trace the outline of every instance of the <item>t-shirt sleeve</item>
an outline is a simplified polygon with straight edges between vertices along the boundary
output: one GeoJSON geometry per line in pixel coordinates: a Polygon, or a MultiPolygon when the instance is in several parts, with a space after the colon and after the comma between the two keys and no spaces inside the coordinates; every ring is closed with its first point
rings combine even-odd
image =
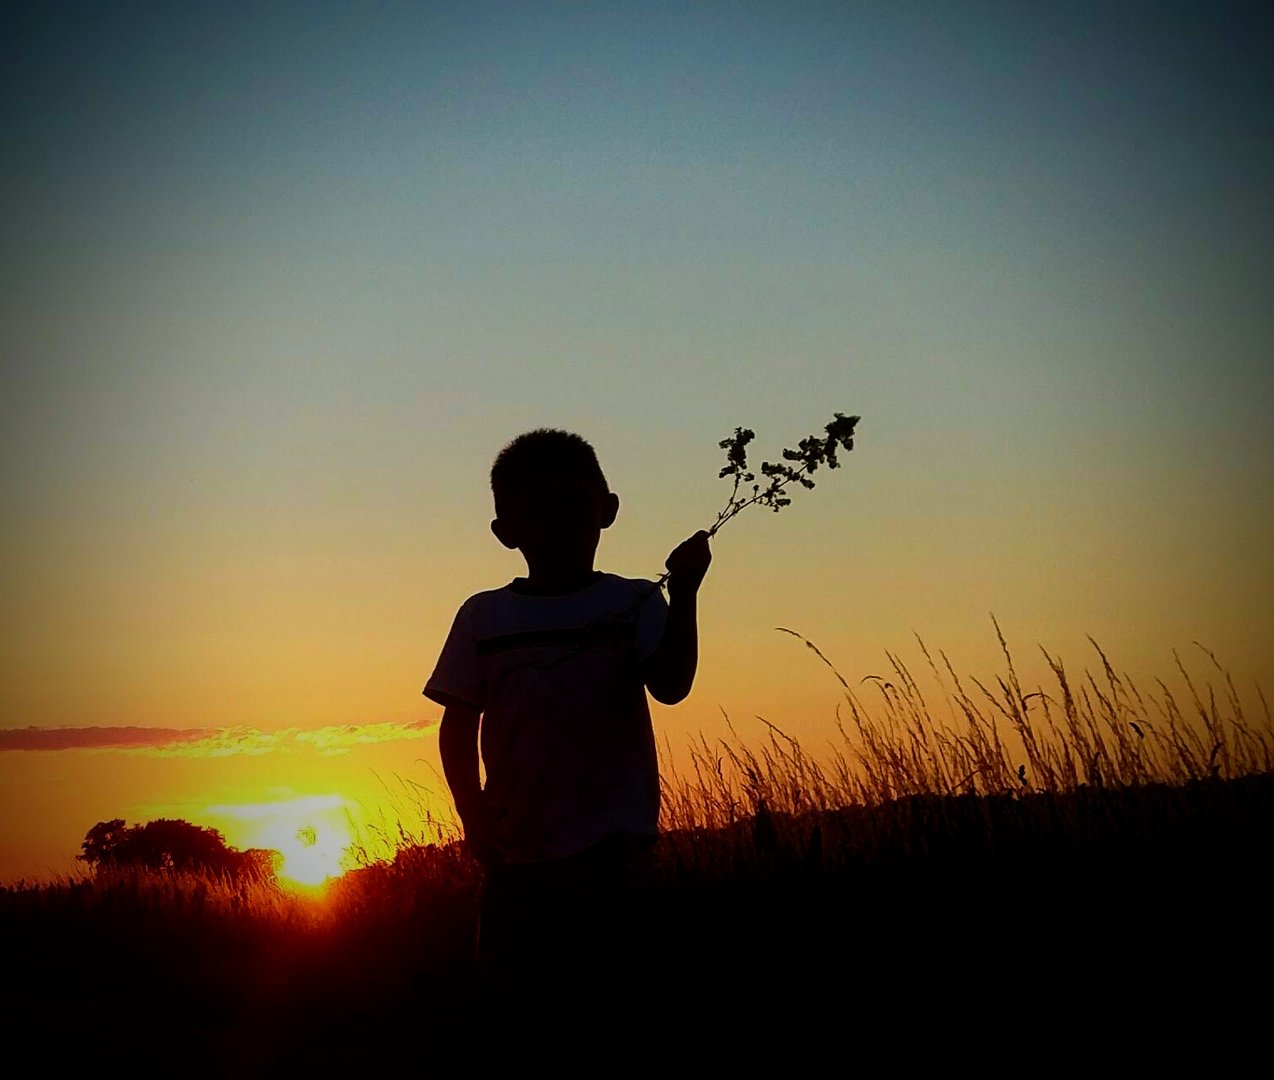
{"type": "MultiPolygon", "coordinates": [[[[652,594],[648,595],[642,600],[638,613],[635,644],[638,663],[643,663],[655,651],[663,637],[667,613],[667,602],[661,589],[656,588],[652,594]]],[[[641,584],[643,593],[654,583],[642,581],[641,584]]]]}
{"type": "Polygon", "coordinates": [[[473,612],[470,604],[466,601],[457,612],[434,669],[423,690],[424,695],[444,706],[459,702],[481,710],[484,705],[485,693],[473,629],[473,612]]]}

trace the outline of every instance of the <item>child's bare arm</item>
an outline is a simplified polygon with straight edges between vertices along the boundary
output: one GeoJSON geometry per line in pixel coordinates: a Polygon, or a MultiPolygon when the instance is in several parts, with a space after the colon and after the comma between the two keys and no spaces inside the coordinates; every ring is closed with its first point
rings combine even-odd
{"type": "Polygon", "coordinates": [[[439,730],[439,749],[445,776],[465,831],[465,838],[471,852],[482,862],[494,861],[495,855],[480,780],[478,738],[480,711],[471,706],[453,701],[445,707],[439,730]]]}
{"type": "Polygon", "coordinates": [[[673,705],[683,700],[690,692],[697,669],[697,593],[711,561],[708,532],[700,531],[678,546],[667,559],[669,604],[663,638],[653,654],[647,660],[643,672],[646,687],[656,700],[667,705],[673,705]]]}

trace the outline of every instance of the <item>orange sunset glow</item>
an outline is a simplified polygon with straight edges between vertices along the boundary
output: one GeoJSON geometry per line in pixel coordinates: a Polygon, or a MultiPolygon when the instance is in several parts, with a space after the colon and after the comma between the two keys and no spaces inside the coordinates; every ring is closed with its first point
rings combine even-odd
{"type": "Polygon", "coordinates": [[[1005,1060],[1138,1034],[1137,1058],[1209,1030],[1246,1052],[1245,981],[1274,962],[1255,922],[1274,825],[1274,318],[1274,69],[1269,14],[1252,4],[695,2],[117,3],[19,4],[0,44],[3,272],[0,317],[0,946],[10,971],[3,1008],[30,1045],[131,1075],[144,1064],[220,1076],[359,1075],[448,1066],[448,1049],[558,1060],[690,1030],[725,1048],[783,1037],[825,1059],[987,1043],[1005,1060]]]}

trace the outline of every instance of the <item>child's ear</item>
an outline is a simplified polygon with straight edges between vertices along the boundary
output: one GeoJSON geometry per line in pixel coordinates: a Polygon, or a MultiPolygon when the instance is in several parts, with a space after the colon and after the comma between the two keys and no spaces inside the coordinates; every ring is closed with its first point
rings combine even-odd
{"type": "Polygon", "coordinates": [[[604,507],[601,522],[601,528],[605,529],[611,526],[616,519],[619,506],[619,499],[617,494],[611,492],[606,495],[604,503],[604,507]]]}
{"type": "Polygon", "coordinates": [[[507,523],[498,518],[491,520],[490,527],[492,532],[502,545],[509,549],[515,549],[518,545],[515,537],[509,528],[507,523]]]}

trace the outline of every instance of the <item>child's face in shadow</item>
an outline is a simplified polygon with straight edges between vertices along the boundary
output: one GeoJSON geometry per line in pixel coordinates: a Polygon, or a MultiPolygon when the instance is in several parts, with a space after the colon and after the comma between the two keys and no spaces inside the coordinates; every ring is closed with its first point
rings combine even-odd
{"type": "Polygon", "coordinates": [[[505,515],[492,522],[492,531],[506,547],[519,549],[530,564],[551,564],[557,566],[591,565],[602,531],[614,522],[618,508],[618,496],[602,490],[596,482],[568,470],[553,470],[542,475],[519,491],[505,515]]]}

